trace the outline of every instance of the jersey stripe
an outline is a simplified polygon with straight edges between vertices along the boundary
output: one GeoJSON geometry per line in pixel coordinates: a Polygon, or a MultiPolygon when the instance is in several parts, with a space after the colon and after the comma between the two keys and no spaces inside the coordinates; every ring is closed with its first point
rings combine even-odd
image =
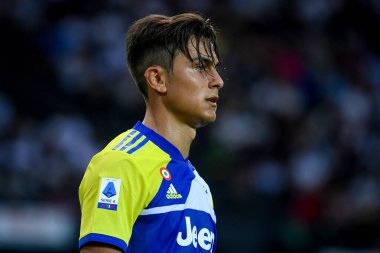
{"type": "Polygon", "coordinates": [[[130,154],[134,153],[136,151],[146,144],[149,140],[150,139],[146,138],[137,145],[133,148],[132,148],[126,153],[130,154]]]}
{"type": "Polygon", "coordinates": [[[134,137],[131,141],[124,145],[120,150],[121,151],[123,151],[138,141],[143,135],[144,134],[140,133],[138,135],[134,137]]]}
{"type": "Polygon", "coordinates": [[[159,207],[155,207],[147,209],[143,209],[140,214],[141,215],[146,215],[159,214],[166,213],[174,211],[181,211],[185,209],[185,204],[175,204],[177,205],[172,205],[159,207]]]}
{"type": "Polygon", "coordinates": [[[81,238],[79,242],[79,249],[84,245],[89,242],[93,241],[100,242],[107,244],[115,245],[116,246],[123,250],[125,253],[127,249],[127,244],[122,240],[116,237],[105,235],[103,234],[91,233],[81,238]]]}
{"type": "Polygon", "coordinates": [[[209,214],[213,220],[215,222],[216,222],[216,218],[215,215],[211,214],[206,211],[195,207],[193,208],[186,207],[186,204],[177,204],[173,205],[159,207],[155,207],[147,209],[143,209],[140,214],[140,215],[144,216],[158,214],[162,214],[177,211],[182,211],[186,209],[190,209],[204,212],[209,214]]]}
{"type": "Polygon", "coordinates": [[[133,130],[124,138],[123,139],[123,140],[115,146],[112,150],[116,150],[117,149],[122,145],[124,144],[126,140],[127,140],[138,131],[134,130],[133,130]]]}

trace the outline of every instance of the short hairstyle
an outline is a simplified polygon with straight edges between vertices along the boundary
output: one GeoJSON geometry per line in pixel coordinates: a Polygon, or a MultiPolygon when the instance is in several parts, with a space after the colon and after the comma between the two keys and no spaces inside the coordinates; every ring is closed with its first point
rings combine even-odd
{"type": "MultiPolygon", "coordinates": [[[[198,59],[202,59],[199,48],[202,42],[208,56],[211,58],[214,64],[219,57],[218,47],[216,41],[216,31],[210,20],[205,18],[199,14],[193,13],[184,13],[174,16],[154,15],[150,15],[138,20],[129,27],[127,34],[127,60],[129,70],[135,82],[145,99],[148,99],[147,84],[144,75],[147,68],[154,65],[159,65],[169,72],[173,71],[173,61],[176,55],[181,52],[188,58],[193,61],[190,55],[188,45],[190,39],[194,38],[195,42],[194,46],[198,55],[198,59]],[[216,60],[214,56],[213,50],[215,52],[216,60]]],[[[200,64],[203,65],[202,60],[200,64]]]]}

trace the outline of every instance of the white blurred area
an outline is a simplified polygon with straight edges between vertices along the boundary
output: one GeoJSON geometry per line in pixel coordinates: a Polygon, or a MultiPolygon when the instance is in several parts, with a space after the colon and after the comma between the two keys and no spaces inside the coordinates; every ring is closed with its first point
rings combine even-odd
{"type": "Polygon", "coordinates": [[[10,249],[17,250],[24,250],[37,251],[39,250],[55,252],[66,252],[72,250],[73,241],[77,239],[75,235],[77,234],[77,226],[75,216],[66,208],[52,204],[44,204],[40,205],[32,204],[19,204],[15,205],[0,205],[0,251],[5,252],[10,249]]]}

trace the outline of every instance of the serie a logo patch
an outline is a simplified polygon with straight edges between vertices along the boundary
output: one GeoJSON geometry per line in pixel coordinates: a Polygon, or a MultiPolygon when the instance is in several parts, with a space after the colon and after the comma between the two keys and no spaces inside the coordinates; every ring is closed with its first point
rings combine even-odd
{"type": "Polygon", "coordinates": [[[98,208],[99,208],[116,211],[117,209],[120,192],[121,181],[120,179],[108,178],[102,178],[102,180],[100,186],[99,196],[98,203],[98,208]]]}

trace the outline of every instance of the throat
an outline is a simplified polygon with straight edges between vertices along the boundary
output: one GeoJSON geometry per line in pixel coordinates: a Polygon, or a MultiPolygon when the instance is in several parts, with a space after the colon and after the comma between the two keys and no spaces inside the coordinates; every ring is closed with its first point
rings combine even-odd
{"type": "Polygon", "coordinates": [[[183,130],[176,129],[172,129],[168,135],[164,137],[168,140],[175,146],[177,147],[185,160],[189,155],[189,153],[190,147],[196,135],[196,130],[191,128],[187,128],[189,129],[181,129],[183,130]]]}
{"type": "Polygon", "coordinates": [[[189,155],[190,147],[196,135],[196,129],[189,126],[185,124],[179,124],[175,122],[169,122],[169,120],[163,120],[162,118],[159,120],[154,120],[144,117],[143,124],[150,128],[159,134],[175,146],[179,150],[185,160],[189,155]]]}

